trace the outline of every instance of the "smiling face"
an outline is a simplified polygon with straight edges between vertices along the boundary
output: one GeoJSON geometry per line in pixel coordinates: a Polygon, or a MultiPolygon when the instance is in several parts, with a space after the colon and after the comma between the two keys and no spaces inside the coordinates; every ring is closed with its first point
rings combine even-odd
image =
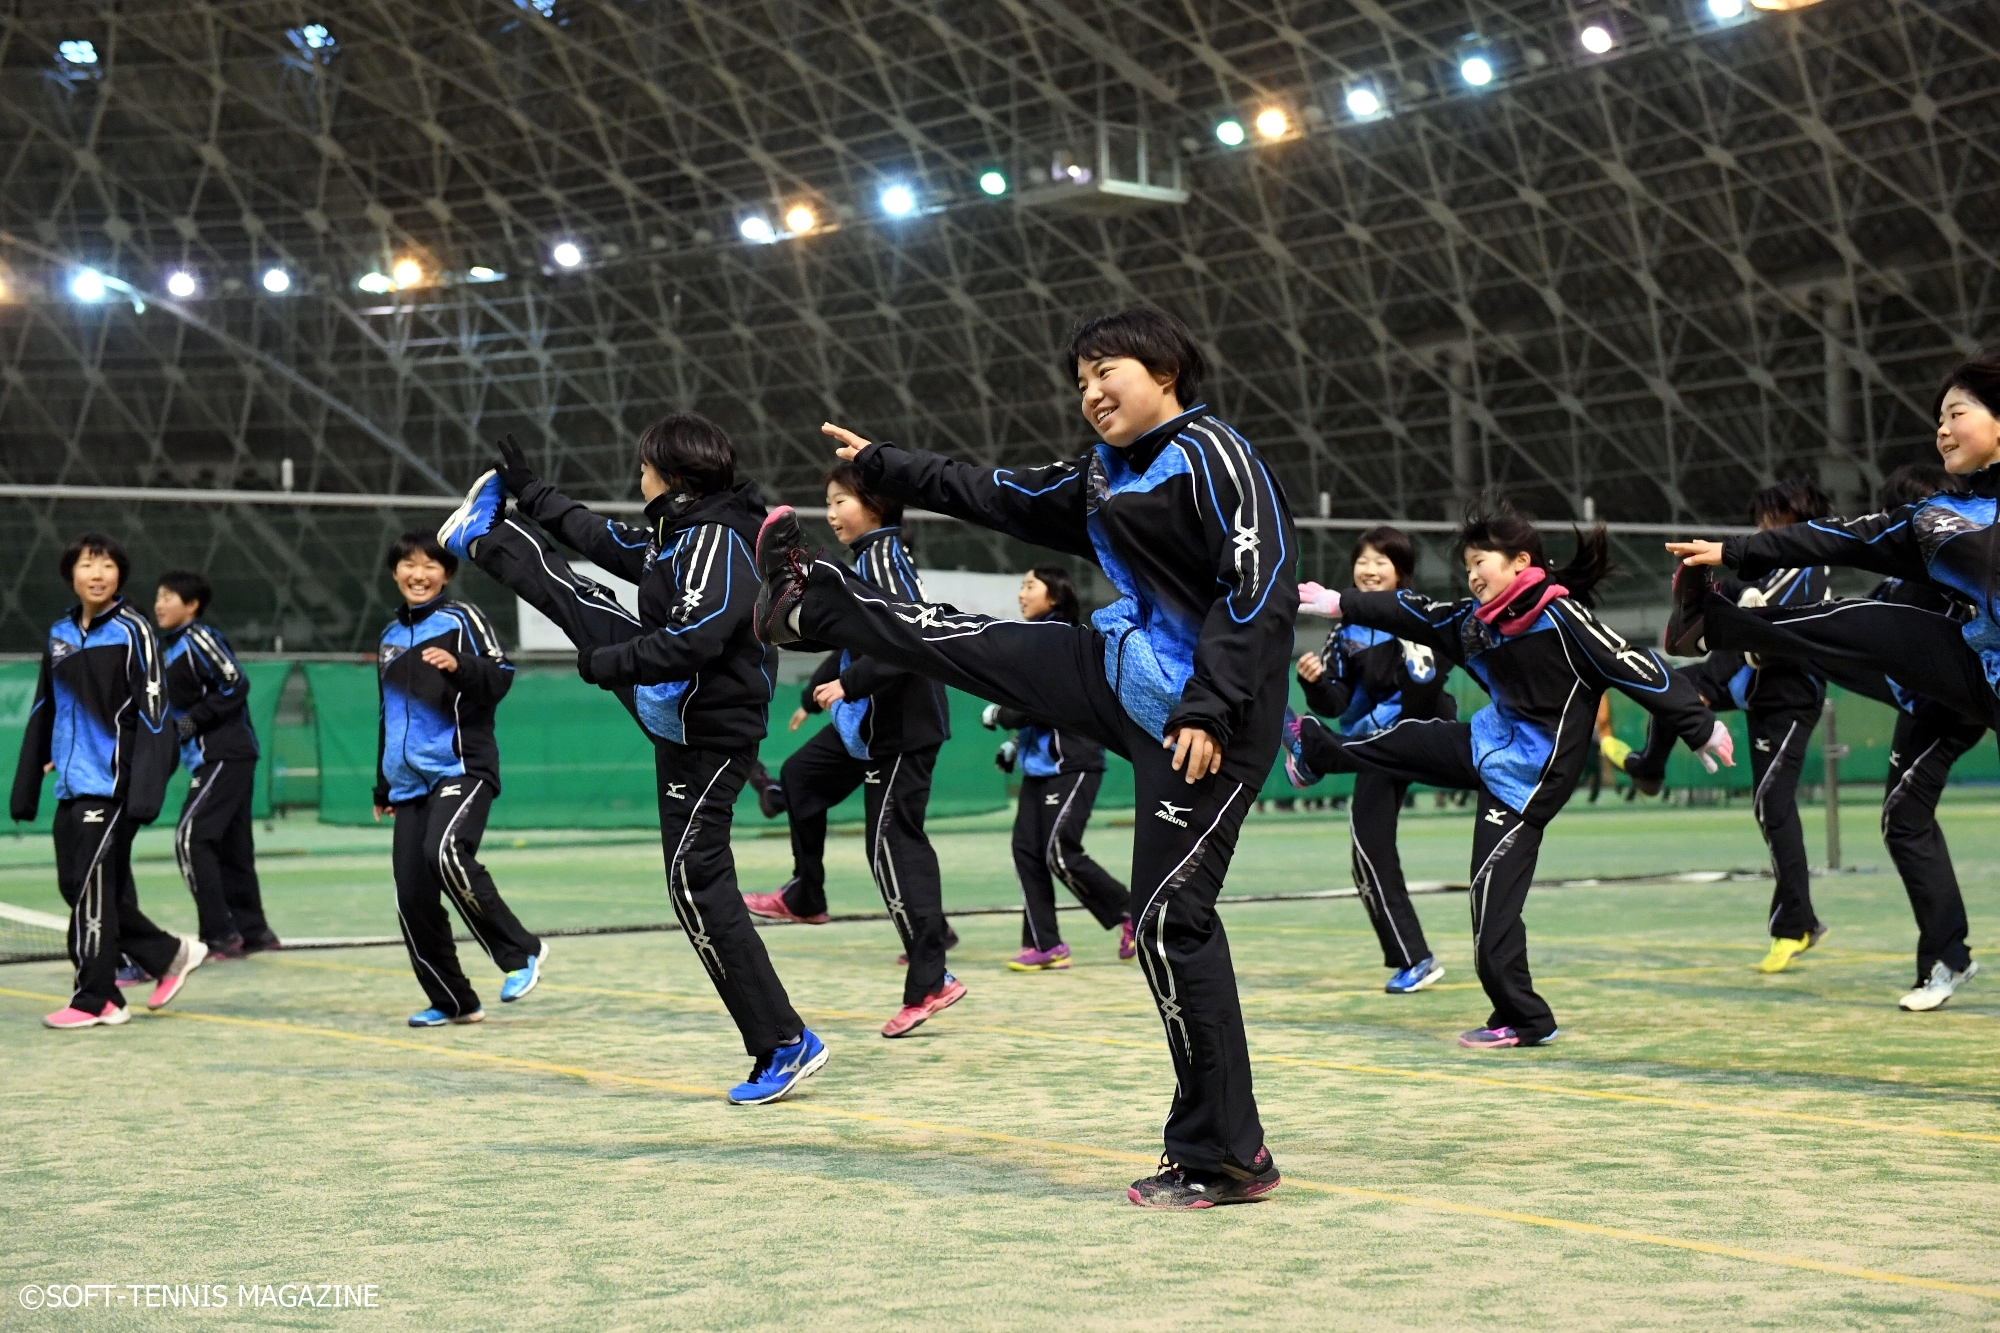
{"type": "Polygon", "coordinates": [[[1030,620],[1038,619],[1051,613],[1056,607],[1047,587],[1033,572],[1025,574],[1016,597],[1023,617],[1030,620]]]}
{"type": "Polygon", "coordinates": [[[394,568],[392,576],[400,593],[411,607],[423,605],[441,594],[449,580],[450,575],[441,564],[422,551],[414,551],[400,559],[394,568]]]}
{"type": "Polygon", "coordinates": [[[880,516],[839,482],[828,483],[826,519],[837,539],[844,544],[849,544],[884,525],[880,516]]]}
{"type": "Polygon", "coordinates": [[[1533,562],[1526,551],[1510,556],[1501,552],[1469,547],[1463,553],[1469,591],[1483,606],[1505,592],[1517,574],[1533,562]]]}
{"type": "Polygon", "coordinates": [[[1179,415],[1182,409],[1175,392],[1176,376],[1170,372],[1153,372],[1133,356],[1106,355],[1078,360],[1076,370],[1083,415],[1100,437],[1114,448],[1125,448],[1150,430],[1179,415]]]}
{"type": "Polygon", "coordinates": [[[109,554],[86,550],[79,555],[72,569],[72,587],[86,611],[93,614],[107,606],[118,594],[121,579],[117,563],[109,554]]]}
{"type": "Polygon", "coordinates": [[[1355,558],[1353,573],[1353,586],[1363,591],[1387,591],[1396,589],[1399,585],[1398,571],[1390,558],[1373,547],[1364,545],[1355,558]]]}
{"type": "Polygon", "coordinates": [[[172,631],[194,620],[199,603],[188,603],[172,589],[162,586],[156,591],[155,622],[162,631],[172,631]]]}
{"type": "Polygon", "coordinates": [[[1936,442],[1945,470],[1955,475],[1964,475],[1979,471],[2000,459],[2000,422],[1988,408],[1966,390],[1955,387],[1946,393],[1940,408],[1936,442]]]}

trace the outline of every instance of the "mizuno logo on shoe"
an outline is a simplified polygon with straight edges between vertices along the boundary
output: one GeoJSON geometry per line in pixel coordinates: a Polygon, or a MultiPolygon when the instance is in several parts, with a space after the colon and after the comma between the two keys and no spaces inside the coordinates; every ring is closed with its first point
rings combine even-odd
{"type": "Polygon", "coordinates": [[[98,809],[92,809],[84,812],[81,823],[90,824],[99,824],[105,822],[105,811],[98,809]]]}
{"type": "Polygon", "coordinates": [[[1507,821],[1505,812],[1500,809],[1490,809],[1485,812],[1484,821],[1498,826],[1504,826],[1507,821]]]}
{"type": "Polygon", "coordinates": [[[1154,816],[1177,826],[1185,828],[1189,826],[1187,821],[1178,816],[1191,811],[1192,807],[1185,807],[1177,806],[1167,801],[1161,800],[1161,809],[1154,812],[1154,816]]]}
{"type": "Polygon", "coordinates": [[[664,793],[667,798],[677,800],[685,800],[685,783],[668,783],[664,793]]]}

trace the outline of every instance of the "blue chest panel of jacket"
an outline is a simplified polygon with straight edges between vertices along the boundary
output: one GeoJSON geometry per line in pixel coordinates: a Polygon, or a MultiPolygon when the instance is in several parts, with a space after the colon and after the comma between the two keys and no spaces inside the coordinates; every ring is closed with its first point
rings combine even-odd
{"type": "Polygon", "coordinates": [[[1038,778],[1055,776],[1060,773],[1062,760],[1057,748],[1057,733],[1053,728],[1042,726],[1028,726],[1017,729],[1018,765],[1025,776],[1038,778]]]}
{"type": "Polygon", "coordinates": [[[58,800],[82,796],[112,796],[117,790],[120,762],[117,708],[130,706],[128,701],[99,698],[90,687],[98,678],[124,680],[129,654],[144,649],[115,615],[99,619],[85,632],[67,617],[57,622],[50,632],[49,652],[53,666],[53,731],[50,754],[55,767],[55,793],[58,800]],[[115,672],[89,671],[85,656],[116,655],[119,664],[115,672]]]}
{"type": "MultiPolygon", "coordinates": [[[[1363,737],[1387,729],[1401,718],[1403,710],[1401,692],[1397,691],[1384,698],[1374,698],[1364,681],[1356,686],[1349,706],[1339,715],[1340,730],[1344,736],[1363,737]]],[[[1359,653],[1386,643],[1396,642],[1394,636],[1382,630],[1344,623],[1340,628],[1339,639],[1350,653],[1359,653]]],[[[1428,674],[1413,677],[1422,681],[1430,680],[1436,673],[1435,660],[1426,651],[1428,674]]]]}
{"type": "Polygon", "coordinates": [[[1106,638],[1106,674],[1130,716],[1153,735],[1160,736],[1192,673],[1202,622],[1148,594],[1106,530],[1105,509],[1175,486],[1191,487],[1193,468],[1186,451],[1177,443],[1168,443],[1142,471],[1131,468],[1124,451],[1100,444],[1096,450],[1108,494],[1089,515],[1088,532],[1102,570],[1121,595],[1117,601],[1093,614],[1092,623],[1106,638]]]}
{"type": "MultiPolygon", "coordinates": [[[[1553,733],[1519,716],[1508,705],[1504,690],[1496,688],[1482,653],[1469,656],[1466,667],[1488,691],[1492,701],[1474,715],[1471,724],[1474,764],[1488,790],[1515,811],[1524,811],[1539,785],[1555,747],[1553,733]]],[[[1502,638],[1496,647],[1545,633],[1561,633],[1545,611],[1523,634],[1502,638]]]]}
{"type": "MultiPolygon", "coordinates": [[[[733,588],[733,560],[710,557],[696,562],[699,568],[689,568],[691,551],[697,544],[697,529],[685,529],[679,534],[673,546],[665,552],[649,551],[646,566],[649,575],[661,559],[667,560],[683,606],[716,605],[719,609],[711,614],[724,614],[733,588]],[[719,576],[725,583],[720,601],[708,599],[704,580],[719,576]]],[[[634,706],[643,727],[654,737],[685,745],[685,707],[700,677],[633,687],[634,706]]],[[[672,624],[660,632],[682,635],[704,623],[704,619],[693,619],[690,624],[672,624]]],[[[725,539],[740,546],[741,538],[731,531],[725,539]]]]}
{"type": "Polygon", "coordinates": [[[378,666],[382,676],[383,749],[382,771],[389,784],[390,800],[400,803],[422,797],[440,779],[466,773],[458,742],[458,718],[455,709],[447,710],[409,689],[392,667],[401,655],[420,650],[426,643],[457,635],[461,624],[454,614],[440,609],[409,625],[394,620],[383,632],[378,649],[378,666]]]}

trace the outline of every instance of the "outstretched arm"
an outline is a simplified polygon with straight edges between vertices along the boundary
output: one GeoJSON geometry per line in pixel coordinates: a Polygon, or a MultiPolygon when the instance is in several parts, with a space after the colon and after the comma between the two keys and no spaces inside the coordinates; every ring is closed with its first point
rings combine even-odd
{"type": "Polygon", "coordinates": [[[1750,578],[1761,578],[1782,568],[1827,565],[1855,567],[1907,578],[1925,578],[1928,573],[1913,522],[1918,506],[1907,506],[1854,519],[1824,518],[1717,541],[1669,542],[1666,548],[1689,566],[1727,566],[1750,578]]]}
{"type": "Polygon", "coordinates": [[[867,485],[887,495],[1052,549],[1096,560],[1086,527],[1085,471],[1073,461],[1026,469],[986,468],[956,461],[926,450],[906,449],[887,442],[873,443],[828,422],[821,430],[840,442],[839,456],[858,462],[867,485]]]}
{"type": "Polygon", "coordinates": [[[1437,601],[1411,591],[1364,592],[1351,589],[1338,595],[1338,614],[1348,622],[1389,633],[1398,638],[1430,647],[1453,663],[1464,665],[1464,648],[1460,630],[1464,621],[1478,605],[1471,597],[1454,601],[1437,601]]]}

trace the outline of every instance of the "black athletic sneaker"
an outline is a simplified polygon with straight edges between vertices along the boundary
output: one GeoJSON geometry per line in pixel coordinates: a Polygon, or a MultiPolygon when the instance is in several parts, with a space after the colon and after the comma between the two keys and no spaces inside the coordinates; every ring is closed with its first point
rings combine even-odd
{"type": "Polygon", "coordinates": [[[1167,1163],[1163,1157],[1160,1174],[1134,1182],[1128,1189],[1128,1198],[1137,1206],[1162,1209],[1195,1209],[1256,1201],[1276,1189],[1281,1177],[1267,1148],[1260,1148],[1250,1170],[1226,1167],[1217,1171],[1195,1170],[1167,1163]]]}
{"type": "Polygon", "coordinates": [[[268,929],[245,936],[243,940],[242,950],[245,955],[259,952],[280,950],[282,946],[281,939],[268,929]]]}
{"type": "Polygon", "coordinates": [[[1677,656],[1698,656],[1706,653],[1704,601],[1711,589],[1711,577],[1706,566],[1676,565],[1672,591],[1672,606],[1665,630],[1663,647],[1667,653],[1677,656]]]}
{"type": "Polygon", "coordinates": [[[775,647],[800,643],[802,636],[788,622],[803,596],[812,561],[818,553],[808,547],[792,506],[779,506],[771,511],[760,528],[756,546],[756,563],[762,582],[754,613],[754,625],[760,640],[775,647]]]}

